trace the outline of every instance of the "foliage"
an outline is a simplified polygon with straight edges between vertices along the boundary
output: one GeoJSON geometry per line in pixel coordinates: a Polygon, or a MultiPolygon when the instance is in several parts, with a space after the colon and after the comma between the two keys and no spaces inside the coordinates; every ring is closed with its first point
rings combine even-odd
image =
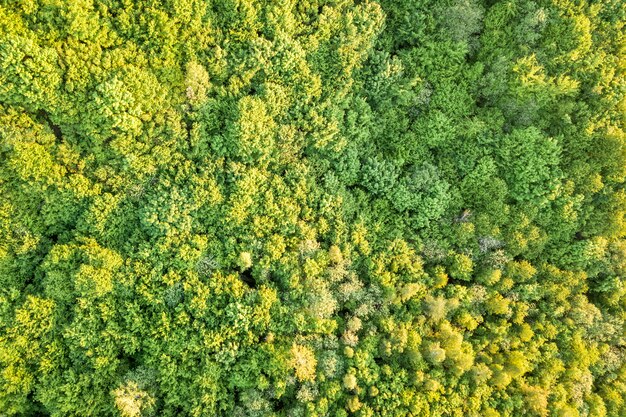
{"type": "Polygon", "coordinates": [[[622,1],[334,0],[263,2],[252,0],[67,0],[0,1],[0,415],[14,416],[491,416],[543,416],[617,417],[626,415],[626,190],[626,100],[624,30],[626,11],[622,1]]]}

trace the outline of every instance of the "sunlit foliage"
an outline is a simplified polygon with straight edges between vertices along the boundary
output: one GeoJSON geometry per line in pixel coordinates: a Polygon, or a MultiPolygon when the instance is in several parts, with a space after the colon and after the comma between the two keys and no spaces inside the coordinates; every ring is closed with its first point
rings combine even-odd
{"type": "Polygon", "coordinates": [[[279,416],[622,417],[626,415],[626,134],[626,10],[623,1],[523,0],[315,0],[268,2],[253,0],[0,0],[0,416],[279,416]]]}

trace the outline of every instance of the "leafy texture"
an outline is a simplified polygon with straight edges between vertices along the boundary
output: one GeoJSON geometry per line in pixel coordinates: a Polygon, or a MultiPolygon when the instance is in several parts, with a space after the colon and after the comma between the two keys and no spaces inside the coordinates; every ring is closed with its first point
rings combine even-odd
{"type": "Polygon", "coordinates": [[[621,417],[626,415],[626,262],[625,9],[622,1],[506,0],[318,0],[267,2],[252,0],[30,0],[0,2],[0,416],[282,416],[621,417]]]}

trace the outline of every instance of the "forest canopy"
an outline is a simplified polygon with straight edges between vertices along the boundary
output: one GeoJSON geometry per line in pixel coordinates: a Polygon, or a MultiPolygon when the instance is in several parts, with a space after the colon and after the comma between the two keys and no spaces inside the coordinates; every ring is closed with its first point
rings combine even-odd
{"type": "Polygon", "coordinates": [[[626,417],[626,2],[617,0],[0,0],[0,416],[64,416],[485,417],[626,417]]]}

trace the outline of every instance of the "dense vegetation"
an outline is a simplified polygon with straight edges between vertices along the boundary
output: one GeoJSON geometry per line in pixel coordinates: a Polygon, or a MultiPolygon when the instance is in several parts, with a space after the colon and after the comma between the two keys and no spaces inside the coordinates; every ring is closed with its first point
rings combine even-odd
{"type": "Polygon", "coordinates": [[[626,189],[626,29],[626,6],[623,0],[302,0],[0,0],[0,415],[13,416],[485,416],[626,416],[626,189]]]}

